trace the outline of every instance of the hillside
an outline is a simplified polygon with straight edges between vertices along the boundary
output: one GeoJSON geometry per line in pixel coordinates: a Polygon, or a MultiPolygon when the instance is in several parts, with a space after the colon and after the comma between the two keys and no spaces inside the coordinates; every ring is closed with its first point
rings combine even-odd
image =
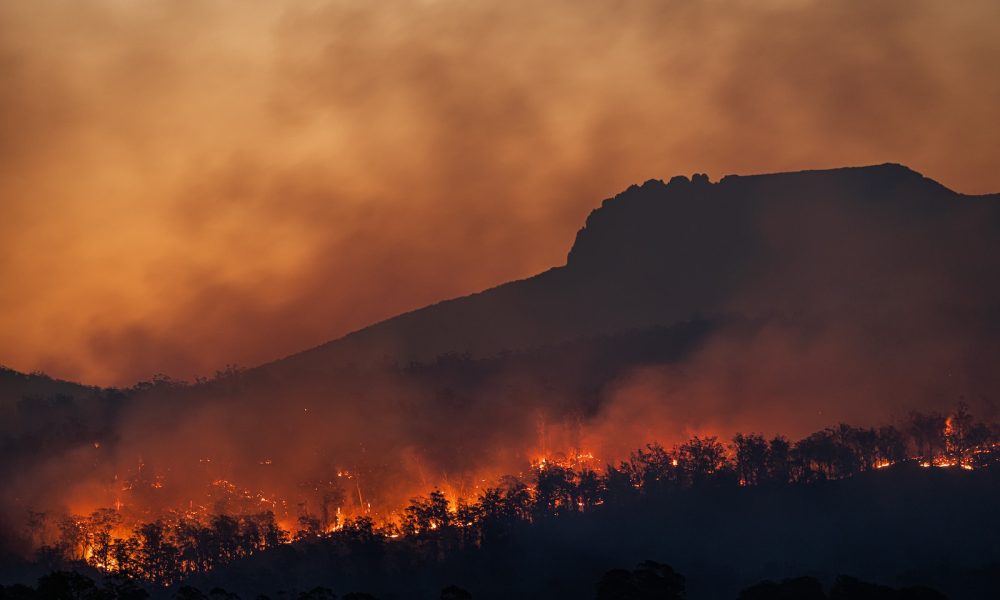
{"type": "Polygon", "coordinates": [[[729,439],[738,431],[798,437],[844,421],[859,425],[904,424],[911,410],[951,413],[960,402],[989,422],[1000,419],[1000,372],[1000,196],[965,197],[897,164],[870,167],[722,179],[716,184],[701,176],[635,185],[591,213],[563,265],[533,277],[408,313],[287,359],[190,385],[161,378],[120,392],[89,390],[35,376],[5,375],[29,401],[10,400],[0,470],[14,491],[0,518],[14,523],[30,511],[89,511],[122,503],[152,514],[199,502],[215,507],[218,481],[241,491],[240,499],[279,498],[279,517],[294,520],[300,503],[316,506],[310,492],[334,473],[352,474],[343,509],[383,514],[435,484],[468,490],[543,456],[583,451],[610,463],[650,441],[672,445],[699,434],[729,439]]]}
{"type": "Polygon", "coordinates": [[[654,179],[605,201],[587,219],[569,253],[567,263],[530,278],[409,312],[269,365],[266,369],[321,370],[335,364],[364,360],[425,361],[448,351],[483,356],[581,337],[683,321],[699,315],[855,310],[905,313],[912,294],[933,286],[935,310],[958,308],[993,314],[999,304],[1000,196],[964,196],[900,165],[890,165],[752,176],[730,176],[711,184],[706,176],[676,177],[665,183],[654,179]]]}

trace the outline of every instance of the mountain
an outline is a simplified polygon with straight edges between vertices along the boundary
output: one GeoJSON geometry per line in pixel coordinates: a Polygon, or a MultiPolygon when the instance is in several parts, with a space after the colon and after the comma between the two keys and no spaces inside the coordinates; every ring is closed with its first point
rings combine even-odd
{"type": "Polygon", "coordinates": [[[563,264],[533,277],[403,314],[305,352],[246,371],[234,370],[193,386],[162,378],[123,391],[78,389],[63,393],[45,379],[0,372],[26,394],[34,384],[53,389],[28,402],[12,402],[0,433],[0,474],[15,493],[0,509],[0,521],[19,522],[28,506],[64,511],[61,501],[78,492],[94,498],[88,510],[122,501],[152,513],[190,506],[192,498],[214,497],[217,482],[231,482],[242,498],[280,498],[281,517],[294,520],[300,502],[316,503],[319,483],[348,472],[346,510],[389,510],[438,485],[468,492],[505,474],[518,473],[539,456],[588,455],[612,463],[650,442],[677,444],[697,435],[729,440],[738,431],[799,438],[838,423],[904,425],[912,410],[952,413],[959,401],[988,423],[1000,418],[1000,196],[964,196],[897,164],[867,167],[726,178],[712,184],[704,174],[633,186],[592,211],[563,264]]]}
{"type": "Polygon", "coordinates": [[[299,463],[303,479],[320,467],[299,457],[304,451],[324,461],[362,454],[383,464],[408,464],[408,471],[462,472],[486,463],[521,464],[535,447],[557,446],[555,428],[571,446],[583,435],[612,455],[654,439],[670,443],[698,431],[726,437],[740,430],[802,435],[841,421],[862,424],[892,421],[914,409],[950,411],[962,400],[984,419],[1000,419],[1000,232],[1000,196],[965,196],[898,164],[725,178],[713,184],[705,174],[643,183],[605,201],[588,216],[563,265],[531,277],[401,315],[285,359],[194,386],[158,381],[116,394],[79,390],[73,403],[61,398],[9,405],[9,422],[36,434],[10,436],[7,455],[38,458],[98,440],[126,456],[142,456],[183,470],[191,467],[175,449],[175,439],[199,438],[201,458],[244,447],[283,464],[299,463]],[[52,434],[51,421],[67,425],[52,434]]]}
{"type": "Polygon", "coordinates": [[[322,370],[333,365],[367,360],[426,361],[444,353],[466,353],[481,357],[584,337],[681,322],[703,315],[862,311],[914,317],[913,305],[934,305],[935,310],[994,313],[1000,302],[1000,195],[969,196],[958,193],[901,165],[887,165],[749,176],[728,176],[713,184],[706,175],[647,181],[607,200],[590,214],[570,250],[566,264],[529,278],[403,314],[264,367],[270,372],[322,370]]]}

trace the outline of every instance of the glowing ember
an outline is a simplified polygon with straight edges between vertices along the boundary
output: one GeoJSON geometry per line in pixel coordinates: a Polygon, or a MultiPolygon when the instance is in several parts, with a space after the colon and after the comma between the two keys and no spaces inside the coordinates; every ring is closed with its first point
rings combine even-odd
{"type": "MultiPolygon", "coordinates": [[[[1000,444],[995,433],[975,437],[969,433],[968,419],[948,417],[937,434],[942,443],[913,443],[921,457],[906,456],[906,445],[881,444],[873,431],[843,427],[822,431],[793,445],[779,437],[769,442],[760,436],[737,436],[729,447],[711,437],[697,438],[669,449],[652,443],[616,465],[602,462],[590,451],[547,452],[530,461],[530,470],[499,481],[483,474],[448,480],[427,498],[414,498],[409,503],[379,490],[386,483],[366,468],[331,468],[328,476],[301,483],[295,495],[276,489],[255,489],[225,477],[209,476],[202,490],[177,498],[182,486],[141,460],[123,476],[114,475],[107,484],[107,508],[81,502],[77,513],[91,516],[67,516],[47,527],[58,532],[58,549],[69,560],[81,560],[102,571],[166,583],[290,541],[342,535],[373,535],[388,540],[459,530],[474,539],[485,515],[500,508],[528,522],[538,514],[584,513],[605,505],[609,499],[668,486],[687,487],[716,476],[749,487],[766,481],[799,482],[842,478],[907,462],[923,467],[970,471],[1000,462],[1000,444]],[[233,536],[241,541],[221,556],[184,556],[170,576],[144,571],[142,548],[152,543],[168,543],[180,548],[196,547],[202,537],[233,536]],[[840,444],[855,457],[854,470],[844,470],[831,461],[830,445],[840,444]],[[877,440],[868,446],[853,440],[877,440]]],[[[39,546],[55,532],[42,530],[32,541],[39,546]]],[[[219,475],[211,457],[194,460],[219,475]]],[[[273,464],[271,458],[251,459],[262,467],[273,464]]]]}

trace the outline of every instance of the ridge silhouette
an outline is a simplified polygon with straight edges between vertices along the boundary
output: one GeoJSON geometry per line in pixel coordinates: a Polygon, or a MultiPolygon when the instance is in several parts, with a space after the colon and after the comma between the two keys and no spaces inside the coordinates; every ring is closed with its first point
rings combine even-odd
{"type": "MultiPolygon", "coordinates": [[[[1000,387],[995,365],[1000,358],[1000,196],[964,196],[897,164],[847,169],[726,178],[714,183],[704,174],[634,185],[592,211],[563,264],[533,277],[407,313],[316,348],[252,370],[228,369],[202,384],[186,385],[162,376],[119,393],[0,370],[0,394],[41,392],[5,405],[0,472],[24,498],[43,498],[127,476],[137,482],[136,505],[158,510],[174,508],[169,493],[189,502],[220,481],[249,490],[277,490],[278,497],[310,502],[328,512],[333,469],[354,472],[358,503],[387,507],[419,485],[513,472],[538,455],[578,449],[610,462],[651,440],[668,442],[709,427],[712,436],[766,430],[796,436],[841,422],[878,423],[886,412],[927,409],[934,427],[965,393],[988,420],[999,415],[987,396],[1000,387]]],[[[592,552],[580,539],[603,540],[606,558],[687,557],[688,563],[671,563],[694,581],[717,583],[729,596],[756,580],[802,573],[797,564],[853,572],[877,558],[883,575],[939,564],[939,548],[963,547],[939,573],[973,569],[997,558],[993,537],[964,533],[996,524],[996,469],[924,469],[913,462],[853,479],[784,488],[733,485],[733,496],[713,486],[670,504],[671,520],[653,503],[649,511],[624,510],[611,520],[575,520],[564,529],[538,529],[501,554],[518,573],[542,543],[548,556],[570,556],[566,573],[591,592],[606,564],[583,581],[576,561],[592,552]],[[643,546],[652,522],[662,524],[655,553],[643,546]],[[838,552],[867,536],[869,553],[838,552]]],[[[326,552],[290,556],[280,548],[270,555],[283,572],[327,573],[326,552]]],[[[221,569],[213,576],[244,583],[272,577],[253,560],[221,569]]],[[[966,571],[956,582],[978,578],[966,571]]]]}
{"type": "Polygon", "coordinates": [[[746,176],[730,175],[713,184],[705,174],[635,184],[591,212],[568,254],[567,263],[531,277],[405,313],[263,367],[266,371],[328,369],[331,365],[378,360],[399,362],[426,361],[447,352],[485,356],[580,338],[654,326],[667,326],[704,315],[839,310],[863,297],[891,296],[878,310],[893,311],[901,301],[892,290],[903,282],[947,280],[947,293],[965,298],[980,297],[983,305],[996,306],[1000,293],[988,276],[1000,272],[1000,195],[964,196],[897,163],[872,166],[746,176]],[[814,301],[827,288],[840,289],[839,307],[814,301]]]}

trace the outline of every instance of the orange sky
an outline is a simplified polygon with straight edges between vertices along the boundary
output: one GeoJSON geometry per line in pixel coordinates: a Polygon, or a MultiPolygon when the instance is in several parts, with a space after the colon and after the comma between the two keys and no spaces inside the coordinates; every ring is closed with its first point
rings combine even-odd
{"type": "Polygon", "coordinates": [[[1000,4],[994,0],[855,0],[554,0],[292,1],[232,0],[37,0],[0,3],[0,364],[103,384],[126,384],[160,371],[188,380],[231,363],[252,365],[314,345],[392,314],[561,264],[589,209],[633,182],[698,171],[720,175],[898,161],[967,194],[1000,191],[997,144],[1000,135],[1000,4]]]}

